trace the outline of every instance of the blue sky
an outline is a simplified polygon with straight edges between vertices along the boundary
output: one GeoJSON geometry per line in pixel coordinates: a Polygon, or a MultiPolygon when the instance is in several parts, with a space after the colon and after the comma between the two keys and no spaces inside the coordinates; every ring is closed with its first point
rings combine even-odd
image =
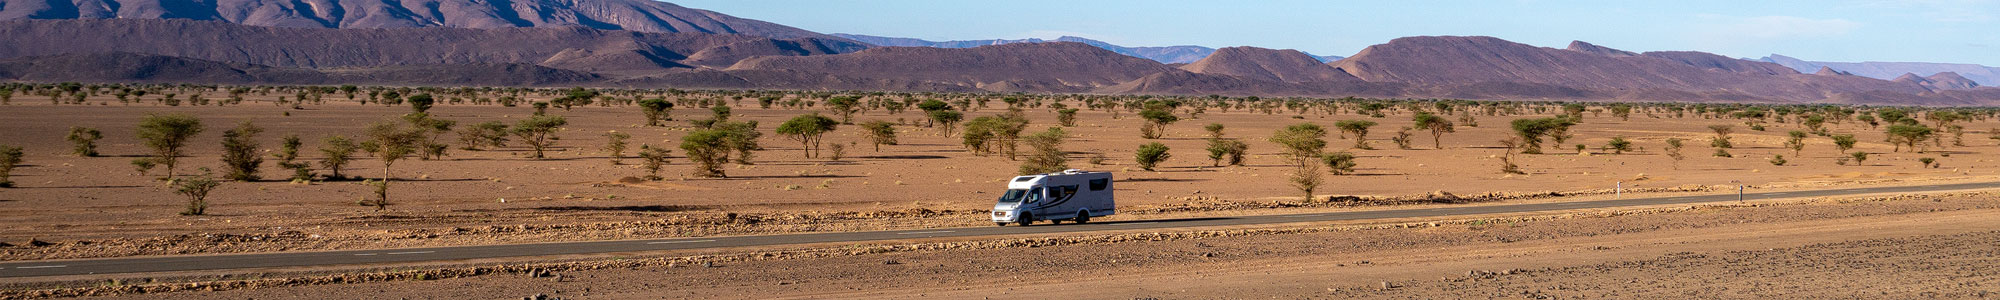
{"type": "Polygon", "coordinates": [[[1736,57],[1761,57],[1773,53],[1819,61],[1909,61],[1975,63],[2000,67],[2000,0],[1682,1],[1560,1],[1528,0],[1461,1],[1305,1],[1301,0],[1171,1],[1008,0],[993,1],[925,0],[676,0],[675,4],[829,33],[849,33],[942,40],[1079,36],[1130,46],[1200,45],[1213,47],[1244,46],[1297,49],[1323,55],[1347,55],[1397,37],[1425,35],[1486,35],[1544,47],[1562,47],[1575,39],[1630,51],[1696,50],[1736,57]]]}

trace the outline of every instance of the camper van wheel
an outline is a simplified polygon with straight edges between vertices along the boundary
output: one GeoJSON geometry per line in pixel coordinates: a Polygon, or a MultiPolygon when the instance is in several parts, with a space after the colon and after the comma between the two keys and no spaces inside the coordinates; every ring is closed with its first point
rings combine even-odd
{"type": "Polygon", "coordinates": [[[1079,224],[1083,224],[1088,222],[1090,217],[1088,211],[1079,211],[1074,219],[1074,223],[1079,224]]]}
{"type": "Polygon", "coordinates": [[[1001,226],[1003,227],[1007,225],[1007,223],[1003,222],[996,222],[996,226],[1001,226]]]}
{"type": "Polygon", "coordinates": [[[1024,212],[1018,217],[1017,221],[1019,226],[1027,227],[1025,226],[1031,226],[1034,219],[1032,214],[1024,212]]]}

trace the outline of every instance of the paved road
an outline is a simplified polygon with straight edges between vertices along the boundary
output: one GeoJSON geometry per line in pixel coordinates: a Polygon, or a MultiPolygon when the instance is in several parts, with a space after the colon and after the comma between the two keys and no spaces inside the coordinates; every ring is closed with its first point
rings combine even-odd
{"type": "MultiPolygon", "coordinates": [[[[631,252],[666,250],[870,241],[917,238],[994,236],[1002,235],[1196,227],[1449,216],[1548,211],[1595,208],[1736,201],[1738,194],[1726,194],[1571,202],[1451,207],[1414,209],[1206,218],[1147,220],[1082,224],[993,227],[942,228],[912,230],[689,238],[646,240],[601,241],[371,250],[125,258],[34,261],[0,263],[0,277],[16,277],[288,267],[440,261],[492,258],[631,252]]],[[[1779,198],[2000,188],[2000,182],[1753,193],[1742,195],[1747,200],[1779,198]]]]}

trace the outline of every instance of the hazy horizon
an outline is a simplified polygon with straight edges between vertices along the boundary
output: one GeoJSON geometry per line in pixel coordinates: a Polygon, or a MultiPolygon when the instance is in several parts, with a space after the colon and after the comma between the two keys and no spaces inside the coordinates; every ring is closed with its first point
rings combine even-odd
{"type": "Polygon", "coordinates": [[[2000,56],[1990,54],[2000,43],[2000,34],[1987,30],[2000,24],[2000,1],[1972,0],[1902,1],[1864,0],[1832,1],[1764,1],[1600,2],[1524,0],[1506,1],[1368,2],[1330,4],[1311,1],[1265,1],[1253,6],[1224,2],[1176,1],[1056,1],[1038,0],[991,2],[885,0],[839,1],[768,0],[760,1],[684,0],[669,3],[823,32],[944,40],[1052,38],[1068,34],[1128,46],[1197,45],[1211,47],[1246,46],[1301,50],[1320,55],[1349,56],[1368,46],[1407,36],[1456,35],[1492,36],[1538,46],[1561,48],[1574,39],[1629,51],[1704,51],[1732,57],[1755,58],[1776,54],[1817,61],[1855,62],[1868,61],[1964,63],[2000,66],[2000,56]]]}

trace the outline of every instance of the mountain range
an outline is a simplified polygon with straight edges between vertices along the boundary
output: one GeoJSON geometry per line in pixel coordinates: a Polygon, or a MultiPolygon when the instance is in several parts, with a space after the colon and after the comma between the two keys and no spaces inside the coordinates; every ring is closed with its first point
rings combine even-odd
{"type": "MultiPolygon", "coordinates": [[[[852,34],[836,33],[832,35],[879,46],[900,47],[967,48],[983,46],[1018,43],[1073,42],[1086,44],[1125,55],[1144,58],[1167,64],[1183,64],[1192,63],[1214,53],[1217,49],[1206,47],[1189,45],[1157,47],[1127,47],[1090,39],[1072,36],[1063,36],[1053,40],[1046,40],[1037,38],[1021,39],[958,40],[952,41],[932,41],[910,38],[886,37],[852,34]]],[[[1341,56],[1320,56],[1311,56],[1323,63],[1341,59],[1341,56]]]]}
{"type": "Polygon", "coordinates": [[[1880,79],[1891,80],[1908,75],[1925,76],[1948,72],[1964,77],[1985,86],[1993,86],[2000,85],[2000,67],[1991,67],[1974,64],[1935,63],[1917,62],[1833,62],[1807,61],[1782,55],[1773,54],[1754,60],[1774,63],[1795,69],[1801,72],[1813,72],[1818,69],[1827,68],[1856,75],[1880,79]]]}
{"type": "Polygon", "coordinates": [[[1398,38],[1335,61],[1298,51],[1250,47],[1178,48],[1193,51],[1175,55],[1168,47],[1124,47],[1078,38],[1035,40],[933,43],[919,40],[821,34],[786,26],[644,0],[592,0],[521,2],[397,2],[340,0],[184,2],[149,0],[89,0],[51,1],[0,0],[0,71],[0,80],[260,84],[329,84],[562,86],[954,92],[1051,93],[1341,97],[1345,96],[1486,99],[1819,103],[1910,105],[2000,105],[2000,88],[1981,87],[1973,73],[1908,74],[1888,80],[1855,75],[1862,72],[1823,65],[1809,74],[1787,65],[1688,51],[1630,52],[1578,41],[1563,48],[1541,47],[1480,36],[1425,36],[1398,38]]]}
{"type": "Polygon", "coordinates": [[[0,21],[28,19],[176,19],[220,21],[255,26],[361,29],[430,27],[475,28],[570,27],[655,33],[719,33],[753,35],[785,39],[796,38],[837,39],[823,34],[763,21],[739,18],[706,10],[692,9],[665,2],[643,0],[318,0],[0,0],[0,21]]]}

